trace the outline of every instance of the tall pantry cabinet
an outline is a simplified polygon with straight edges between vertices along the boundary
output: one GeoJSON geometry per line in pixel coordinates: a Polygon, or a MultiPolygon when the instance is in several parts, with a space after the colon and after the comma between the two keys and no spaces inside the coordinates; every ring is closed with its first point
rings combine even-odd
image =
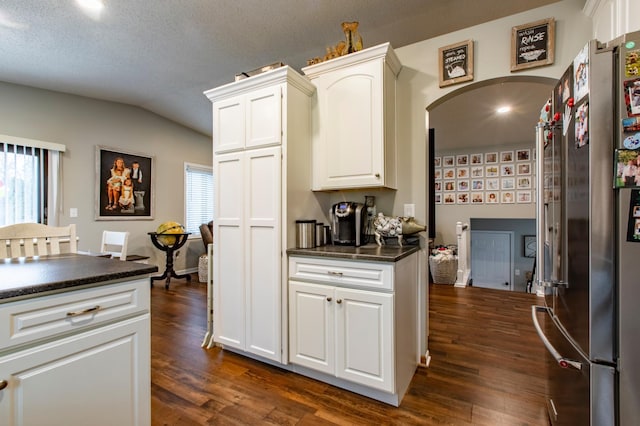
{"type": "Polygon", "coordinates": [[[295,246],[295,219],[322,217],[321,209],[311,191],[311,122],[310,109],[314,86],[287,65],[280,68],[209,90],[204,94],[212,101],[213,117],[214,230],[213,262],[213,340],[224,346],[280,363],[287,363],[287,266],[286,249],[295,246]]]}

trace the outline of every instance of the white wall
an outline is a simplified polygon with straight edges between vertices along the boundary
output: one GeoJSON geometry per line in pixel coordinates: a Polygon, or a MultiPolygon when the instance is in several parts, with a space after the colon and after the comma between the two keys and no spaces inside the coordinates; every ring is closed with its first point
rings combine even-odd
{"type": "MultiPolygon", "coordinates": [[[[145,110],[127,105],[0,82],[0,133],[9,135],[54,142],[66,145],[66,151],[63,156],[63,211],[60,217],[60,226],[75,222],[80,240],[78,250],[98,251],[103,230],[130,231],[128,253],[146,255],[164,272],[165,254],[152,246],[147,232],[153,232],[161,222],[172,220],[182,223],[184,219],[184,162],[212,165],[212,146],[210,138],[145,110]],[[95,180],[95,145],[100,145],[145,153],[155,157],[155,211],[153,220],[94,221],[95,180]],[[78,218],[70,218],[68,210],[73,207],[78,209],[78,218]]],[[[197,267],[198,256],[205,252],[200,237],[187,243],[176,260],[175,270],[197,267]]]]}
{"type": "Polygon", "coordinates": [[[636,0],[587,0],[585,4],[585,13],[593,19],[592,37],[602,42],[606,42],[611,40],[626,33],[640,30],[640,1],[636,0]]]}
{"type": "MultiPolygon", "coordinates": [[[[513,75],[510,71],[510,57],[511,27],[542,19],[552,17],[556,20],[555,60],[553,65],[521,71],[516,74],[547,77],[558,79],[577,53],[591,37],[591,19],[582,13],[583,0],[565,0],[553,4],[423,41],[395,50],[403,66],[399,76],[398,99],[398,113],[399,169],[399,189],[393,197],[394,211],[401,213],[403,203],[416,203],[416,218],[422,223],[427,223],[427,167],[428,161],[427,144],[428,114],[426,108],[443,96],[464,86],[464,84],[438,88],[438,48],[468,39],[474,39],[474,82],[513,75]]],[[[454,219],[468,223],[470,218],[467,214],[461,215],[454,219]]],[[[538,117],[533,117],[534,125],[538,117]]]]}

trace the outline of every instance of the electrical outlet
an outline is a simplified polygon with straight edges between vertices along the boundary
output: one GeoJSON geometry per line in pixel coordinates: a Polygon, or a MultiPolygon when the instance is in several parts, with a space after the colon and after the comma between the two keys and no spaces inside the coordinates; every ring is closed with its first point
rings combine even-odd
{"type": "Polygon", "coordinates": [[[404,217],[415,217],[415,204],[404,204],[404,217]]]}
{"type": "Polygon", "coordinates": [[[515,271],[514,271],[516,276],[520,276],[520,269],[515,269],[515,271]]]}
{"type": "Polygon", "coordinates": [[[74,218],[78,216],[78,209],[76,208],[70,208],[69,213],[69,217],[74,218]]]}

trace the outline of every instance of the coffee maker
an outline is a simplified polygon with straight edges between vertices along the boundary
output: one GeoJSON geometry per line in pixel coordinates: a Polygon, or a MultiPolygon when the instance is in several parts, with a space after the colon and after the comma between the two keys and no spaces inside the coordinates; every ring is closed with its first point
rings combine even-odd
{"type": "Polygon", "coordinates": [[[331,206],[330,214],[332,241],[334,245],[346,245],[359,246],[364,244],[364,237],[363,233],[366,220],[366,210],[363,204],[354,202],[341,202],[331,206]]]}

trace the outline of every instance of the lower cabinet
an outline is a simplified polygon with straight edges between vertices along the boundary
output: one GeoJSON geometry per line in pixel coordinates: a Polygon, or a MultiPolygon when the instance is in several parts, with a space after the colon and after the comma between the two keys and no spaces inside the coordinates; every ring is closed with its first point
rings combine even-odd
{"type": "Polygon", "coordinates": [[[150,345],[149,278],[122,283],[23,300],[0,305],[0,317],[4,319],[0,332],[0,413],[0,425],[14,426],[41,425],[53,426],[100,425],[150,425],[150,345]],[[47,328],[51,332],[45,337],[47,328]]]}
{"type": "Polygon", "coordinates": [[[393,345],[393,294],[388,294],[292,281],[289,281],[291,362],[301,365],[357,383],[388,392],[394,392],[394,355],[391,349],[393,345]]]}
{"type": "Polygon", "coordinates": [[[408,388],[418,364],[418,309],[417,287],[418,273],[417,252],[394,262],[357,261],[323,257],[291,256],[289,260],[289,362],[295,366],[294,371],[397,406],[408,388]]]}

